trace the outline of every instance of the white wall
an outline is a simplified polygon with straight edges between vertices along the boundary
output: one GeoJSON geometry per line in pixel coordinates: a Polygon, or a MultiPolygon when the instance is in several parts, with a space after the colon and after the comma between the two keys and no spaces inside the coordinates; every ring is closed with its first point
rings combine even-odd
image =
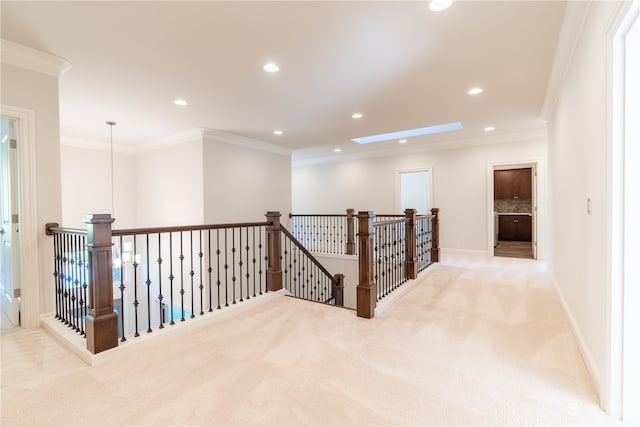
{"type": "Polygon", "coordinates": [[[135,175],[136,189],[135,193],[136,223],[140,226],[148,227],[182,225],[203,224],[204,219],[203,198],[203,170],[202,139],[198,137],[180,144],[141,153],[136,156],[135,169],[135,175]]]}
{"type": "MultiPolygon", "coordinates": [[[[132,154],[114,152],[115,208],[115,228],[144,227],[252,221],[263,221],[267,210],[276,210],[282,213],[284,223],[291,208],[291,158],[288,150],[266,149],[257,141],[252,141],[250,146],[225,141],[229,135],[213,132],[214,136],[191,131],[188,137],[177,140],[171,145],[143,147],[143,151],[132,154]]],[[[62,173],[63,225],[84,228],[83,219],[90,213],[103,213],[111,211],[111,186],[110,153],[103,148],[70,146],[63,146],[61,151],[62,173]]]]}
{"type": "Polygon", "coordinates": [[[283,224],[291,210],[291,158],[289,154],[267,151],[222,141],[220,137],[206,136],[204,142],[203,157],[204,189],[204,218],[206,223],[222,223],[243,221],[264,221],[266,211],[281,211],[283,224]]]}
{"type": "Polygon", "coordinates": [[[562,296],[588,365],[601,394],[607,382],[607,342],[608,336],[606,316],[607,292],[605,279],[607,170],[607,137],[605,125],[607,98],[606,68],[606,35],[613,12],[618,5],[614,2],[592,2],[584,26],[548,124],[549,133],[550,245],[550,270],[562,296]],[[591,213],[587,213],[587,199],[591,199],[591,213]]]}
{"type": "MultiPolygon", "coordinates": [[[[45,224],[49,222],[61,222],[61,203],[59,121],[58,77],[29,70],[4,63],[2,63],[0,71],[2,92],[1,104],[24,108],[35,111],[35,156],[36,160],[35,183],[37,210],[37,239],[38,265],[25,265],[24,269],[38,270],[38,283],[22,283],[23,325],[27,327],[36,327],[39,323],[39,314],[52,311],[54,307],[53,262],[51,237],[45,235],[45,224]],[[24,296],[32,291],[28,288],[36,287],[34,294],[39,294],[39,299],[29,300],[24,296]],[[34,314],[33,308],[37,306],[34,314]]],[[[23,245],[32,246],[32,242],[23,242],[23,245]]]]}
{"type": "MultiPolygon", "coordinates": [[[[445,249],[487,254],[488,244],[488,222],[489,218],[488,189],[491,184],[488,172],[490,163],[539,159],[543,163],[546,157],[546,141],[540,139],[532,141],[496,144],[479,147],[420,152],[390,157],[371,158],[318,164],[295,163],[292,172],[292,186],[293,207],[294,213],[343,213],[348,208],[359,210],[372,210],[378,213],[398,213],[396,176],[399,170],[426,168],[431,168],[433,176],[433,207],[440,208],[440,247],[445,249]]],[[[541,248],[540,258],[544,256],[545,249],[541,248]]]]}
{"type": "MultiPolygon", "coordinates": [[[[102,149],[84,148],[62,145],[61,151],[62,213],[62,224],[68,227],[85,228],[84,219],[88,214],[111,212],[111,157],[110,152],[102,149]]],[[[130,154],[114,152],[114,211],[112,215],[116,220],[113,225],[114,228],[128,228],[136,226],[136,193],[135,156],[130,154]]]]}

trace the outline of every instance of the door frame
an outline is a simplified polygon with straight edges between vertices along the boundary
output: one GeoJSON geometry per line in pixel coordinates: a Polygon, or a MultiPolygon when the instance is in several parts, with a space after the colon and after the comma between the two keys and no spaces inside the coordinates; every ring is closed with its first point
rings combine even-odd
{"type": "MultiPolygon", "coordinates": [[[[428,201],[430,209],[434,207],[433,200],[434,200],[433,171],[433,166],[424,166],[424,167],[401,169],[396,169],[395,174],[395,209],[397,212],[401,210],[401,177],[400,177],[402,173],[420,172],[428,172],[428,201]]],[[[424,213],[419,213],[422,215],[429,215],[431,212],[426,212],[424,213]]]]}
{"type": "Polygon", "coordinates": [[[536,245],[533,251],[535,260],[544,260],[546,256],[544,248],[544,218],[545,206],[544,201],[546,196],[544,191],[545,173],[544,164],[541,159],[522,159],[524,160],[500,161],[489,161],[487,167],[487,235],[488,241],[487,250],[487,254],[490,258],[494,256],[495,235],[494,190],[493,172],[497,169],[522,168],[532,168],[532,245],[536,245]]]}
{"type": "Polygon", "coordinates": [[[38,261],[39,238],[37,216],[36,167],[35,111],[24,108],[0,104],[0,116],[16,120],[16,137],[18,145],[19,215],[19,271],[21,293],[20,297],[21,305],[21,325],[28,328],[38,327],[40,322],[40,296],[39,275],[40,265],[38,261]]]}
{"type": "Polygon", "coordinates": [[[630,376],[629,372],[640,372],[640,365],[637,354],[640,350],[638,339],[640,312],[628,308],[640,304],[640,295],[634,285],[638,285],[638,271],[628,267],[630,249],[637,253],[637,236],[630,236],[630,231],[626,230],[628,198],[632,193],[626,184],[629,180],[629,169],[636,175],[638,171],[627,167],[628,154],[625,148],[627,141],[625,130],[627,114],[625,107],[625,96],[627,92],[625,81],[625,37],[634,22],[640,22],[640,0],[625,4],[621,3],[614,13],[607,35],[607,115],[606,119],[607,137],[607,154],[605,234],[606,241],[604,257],[605,262],[606,306],[604,321],[608,348],[605,372],[600,398],[601,404],[610,415],[635,424],[640,416],[637,409],[632,403],[637,401],[640,387],[640,378],[630,376]],[[635,338],[635,345],[624,345],[635,338]]]}

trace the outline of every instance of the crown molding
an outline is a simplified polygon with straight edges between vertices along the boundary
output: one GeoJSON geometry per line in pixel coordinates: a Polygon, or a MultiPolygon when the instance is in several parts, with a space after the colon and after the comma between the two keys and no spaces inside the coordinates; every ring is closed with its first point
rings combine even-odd
{"type": "Polygon", "coordinates": [[[295,151],[292,166],[297,167],[328,163],[336,163],[355,160],[359,160],[386,157],[398,157],[416,153],[440,151],[470,148],[476,148],[486,146],[511,143],[522,143],[540,141],[547,141],[547,135],[546,129],[537,129],[537,130],[515,133],[501,134],[450,141],[443,141],[434,143],[411,146],[399,147],[388,149],[358,153],[351,153],[343,155],[335,156],[313,157],[300,159],[295,159],[295,151]]]}
{"type": "MultiPolygon", "coordinates": [[[[291,157],[293,150],[289,148],[237,135],[215,130],[204,128],[195,128],[168,136],[146,143],[134,145],[114,144],[114,151],[123,153],[134,154],[138,154],[151,152],[178,145],[191,142],[216,142],[229,144],[291,157]]],[[[72,147],[105,151],[110,151],[110,143],[68,136],[61,136],[61,145],[72,147]]]]}
{"type": "Polygon", "coordinates": [[[198,142],[202,140],[203,136],[203,128],[194,128],[186,131],[167,136],[147,143],[133,146],[133,151],[136,153],[144,153],[153,151],[190,142],[198,142]]]}
{"type": "Polygon", "coordinates": [[[31,48],[3,39],[1,41],[1,51],[2,49],[1,61],[7,64],[37,72],[54,76],[59,78],[62,74],[70,68],[72,65],[63,58],[31,48]]]}
{"type": "Polygon", "coordinates": [[[267,152],[290,157],[294,151],[290,148],[286,147],[246,137],[221,131],[210,129],[202,128],[203,136],[203,141],[208,142],[221,142],[229,144],[267,152]]]}
{"type": "Polygon", "coordinates": [[[546,91],[540,114],[545,120],[549,120],[555,109],[561,89],[564,85],[566,75],[571,64],[579,41],[582,35],[584,24],[591,8],[591,2],[575,1],[568,1],[557,45],[546,91]]]}
{"type": "MultiPolygon", "coordinates": [[[[105,142],[81,138],[66,136],[61,136],[60,145],[64,147],[71,147],[83,149],[108,152],[112,150],[109,142],[105,142]]],[[[114,152],[129,154],[135,154],[136,150],[134,146],[119,144],[113,144],[113,148],[114,152]]]]}

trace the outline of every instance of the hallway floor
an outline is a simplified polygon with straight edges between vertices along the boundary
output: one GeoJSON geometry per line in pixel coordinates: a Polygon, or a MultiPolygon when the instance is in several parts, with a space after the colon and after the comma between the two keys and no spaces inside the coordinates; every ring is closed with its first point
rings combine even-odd
{"type": "Polygon", "coordinates": [[[271,298],[244,311],[196,326],[187,333],[150,340],[133,351],[119,353],[91,368],[42,330],[2,330],[1,425],[182,425],[186,426],[249,425],[618,425],[597,406],[597,397],[557,297],[542,264],[533,260],[448,256],[438,265],[429,269],[370,320],[357,318],[354,312],[286,297],[271,298]]]}

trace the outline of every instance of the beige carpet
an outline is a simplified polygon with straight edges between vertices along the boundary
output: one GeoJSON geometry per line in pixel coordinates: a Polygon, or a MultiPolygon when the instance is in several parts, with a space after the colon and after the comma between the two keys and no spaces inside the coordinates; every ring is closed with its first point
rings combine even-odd
{"type": "Polygon", "coordinates": [[[21,425],[363,425],[613,425],[617,423],[602,412],[575,342],[542,265],[536,261],[494,258],[448,257],[439,265],[426,271],[372,320],[358,319],[353,312],[281,296],[210,324],[200,324],[189,333],[162,337],[126,353],[118,354],[97,366],[88,367],[41,330],[9,330],[2,333],[2,426],[21,425]]]}

